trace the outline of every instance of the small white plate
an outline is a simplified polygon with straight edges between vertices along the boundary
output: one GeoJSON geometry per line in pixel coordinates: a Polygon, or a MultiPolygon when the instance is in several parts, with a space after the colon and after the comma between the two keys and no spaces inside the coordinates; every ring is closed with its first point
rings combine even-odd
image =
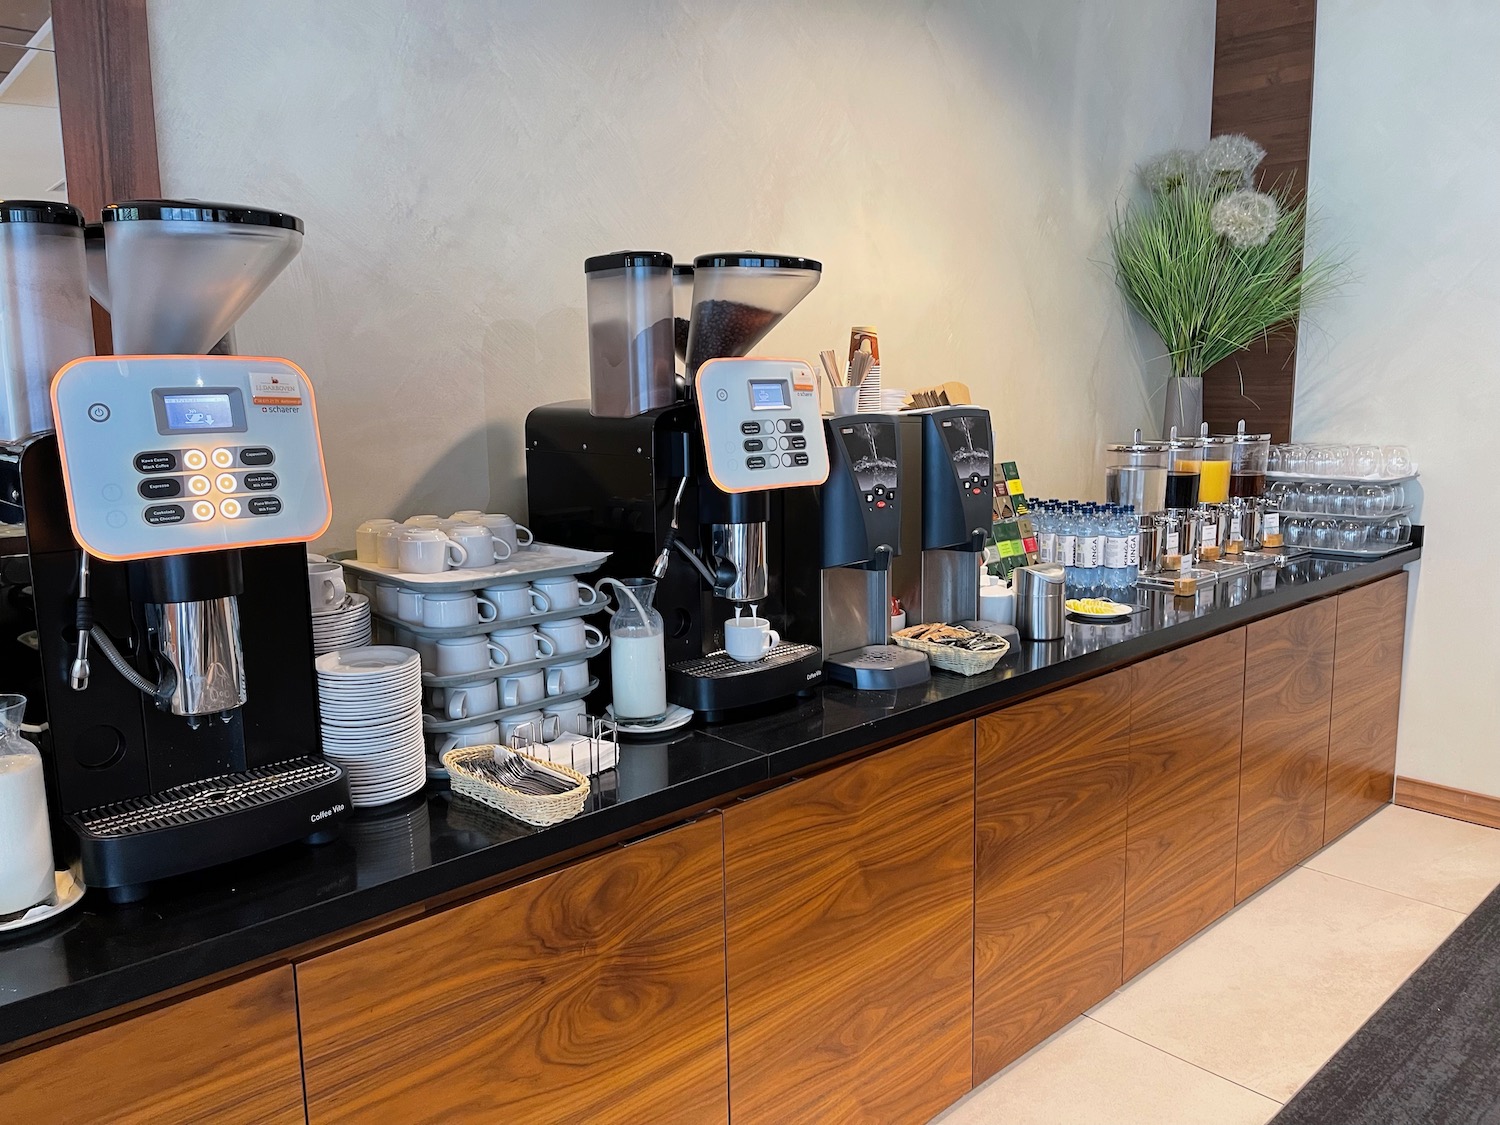
{"type": "Polygon", "coordinates": [[[1069,608],[1067,612],[1078,619],[1099,622],[1117,621],[1130,616],[1135,612],[1135,607],[1121,603],[1114,603],[1118,608],[1114,611],[1099,613],[1091,613],[1069,608]]]}
{"type": "Polygon", "coordinates": [[[420,656],[416,651],[399,646],[378,645],[332,653],[317,658],[315,664],[319,677],[366,678],[385,675],[410,668],[420,670],[420,656]]]}
{"type": "Polygon", "coordinates": [[[679,729],[691,721],[694,713],[691,709],[677,705],[670,705],[664,717],[658,721],[644,724],[614,720],[613,704],[606,706],[606,713],[616,724],[617,732],[624,734],[649,734],[679,729]]]}
{"type": "Polygon", "coordinates": [[[53,895],[48,901],[33,907],[20,916],[0,923],[0,933],[16,931],[40,924],[65,912],[82,900],[85,888],[81,881],[75,880],[70,870],[54,871],[55,887],[53,895]]]}

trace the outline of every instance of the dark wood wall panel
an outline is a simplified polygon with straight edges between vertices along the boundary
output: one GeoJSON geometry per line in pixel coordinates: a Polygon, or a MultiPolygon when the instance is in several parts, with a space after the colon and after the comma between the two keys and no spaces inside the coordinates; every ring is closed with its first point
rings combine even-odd
{"type": "MultiPolygon", "coordinates": [[[[1316,0],[1218,0],[1213,86],[1212,133],[1244,133],[1260,143],[1268,153],[1260,175],[1265,186],[1284,182],[1300,194],[1306,189],[1313,88],[1316,0]]],[[[1214,432],[1232,432],[1238,420],[1244,418],[1250,431],[1269,432],[1278,443],[1290,440],[1295,382],[1296,347],[1294,334],[1259,343],[1211,368],[1205,376],[1204,415],[1214,432]]]]}

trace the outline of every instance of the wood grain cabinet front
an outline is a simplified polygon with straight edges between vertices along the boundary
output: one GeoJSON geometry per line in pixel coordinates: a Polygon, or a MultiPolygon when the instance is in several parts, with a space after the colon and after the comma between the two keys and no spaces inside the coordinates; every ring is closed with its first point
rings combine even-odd
{"type": "Polygon", "coordinates": [[[1338,596],[1337,623],[1324,842],[1330,842],[1391,800],[1393,795],[1409,576],[1404,572],[1338,596]]]}
{"type": "Polygon", "coordinates": [[[1330,708],[1333,688],[1336,602],[1328,599],[1299,607],[1247,626],[1236,892],[1236,902],[1242,901],[1318,850],[1323,844],[1324,807],[1327,787],[1330,708]]]}
{"type": "Polygon", "coordinates": [[[1232,908],[1234,902],[1246,630],[1237,629],[1133,665],[1127,840],[1124,977],[1131,978],[1232,908]]]}
{"type": "Polygon", "coordinates": [[[1118,988],[1122,981],[1123,919],[1131,693],[1131,672],[1124,670],[1015,706],[978,721],[976,818],[974,1080],[983,1081],[1118,988]]]}
{"type": "Polygon", "coordinates": [[[0,1122],[40,1125],[305,1125],[293,968],[282,966],[86,1033],[75,1038],[0,1063],[0,1122]]]}
{"type": "Polygon", "coordinates": [[[728,1122],[721,819],[710,816],[298,964],[297,974],[309,1125],[349,1122],[551,1125],[564,1122],[707,1125],[728,1122]]]}
{"type": "Polygon", "coordinates": [[[925,1122],[971,1088],[974,723],[969,722],[785,786],[727,809],[724,813],[731,1103],[734,1125],[786,1125],[818,1122],[879,1125],[925,1122]]]}

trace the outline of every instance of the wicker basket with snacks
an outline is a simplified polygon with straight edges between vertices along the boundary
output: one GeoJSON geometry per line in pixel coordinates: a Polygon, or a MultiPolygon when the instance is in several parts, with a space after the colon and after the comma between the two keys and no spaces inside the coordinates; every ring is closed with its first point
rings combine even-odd
{"type": "Polygon", "coordinates": [[[901,629],[893,634],[893,640],[898,646],[925,653],[934,667],[972,676],[992,669],[1009,651],[1009,642],[1002,637],[957,626],[938,624],[920,624],[901,629]]]}

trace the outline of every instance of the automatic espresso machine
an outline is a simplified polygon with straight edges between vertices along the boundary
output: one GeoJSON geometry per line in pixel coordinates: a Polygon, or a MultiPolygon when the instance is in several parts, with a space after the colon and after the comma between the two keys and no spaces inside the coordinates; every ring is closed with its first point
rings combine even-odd
{"type": "Polygon", "coordinates": [[[742,252],[696,258],[686,353],[687,399],[631,417],[595,417],[586,402],[557,403],[532,410],[526,422],[529,523],[538,539],[612,553],[602,572],[621,577],[657,574],[655,606],[664,617],[668,699],[714,720],[734,711],[807,692],[824,678],[819,618],[788,599],[789,574],[819,565],[805,538],[784,514],[788,495],[820,486],[828,474],[828,460],[815,377],[807,364],[794,360],[742,359],[817,285],[822,266],[808,258],[742,252]],[[740,664],[723,653],[723,621],[753,607],[782,637],[764,660],[740,664]]]}
{"type": "Polygon", "coordinates": [[[80,857],[85,883],[123,901],[139,896],[150,882],[292,842],[327,838],[349,808],[343,771],[321,759],[304,547],[327,528],[331,513],[311,385],[297,366],[280,359],[205,355],[300,249],[302,224],[287,214],[193,201],[142,201],[113,205],[102,216],[115,355],[77,360],[59,370],[51,391],[56,430],[10,448],[0,458],[19,479],[20,511],[6,514],[25,523],[50,745],[49,784],[62,827],[61,854],[80,857]]]}

